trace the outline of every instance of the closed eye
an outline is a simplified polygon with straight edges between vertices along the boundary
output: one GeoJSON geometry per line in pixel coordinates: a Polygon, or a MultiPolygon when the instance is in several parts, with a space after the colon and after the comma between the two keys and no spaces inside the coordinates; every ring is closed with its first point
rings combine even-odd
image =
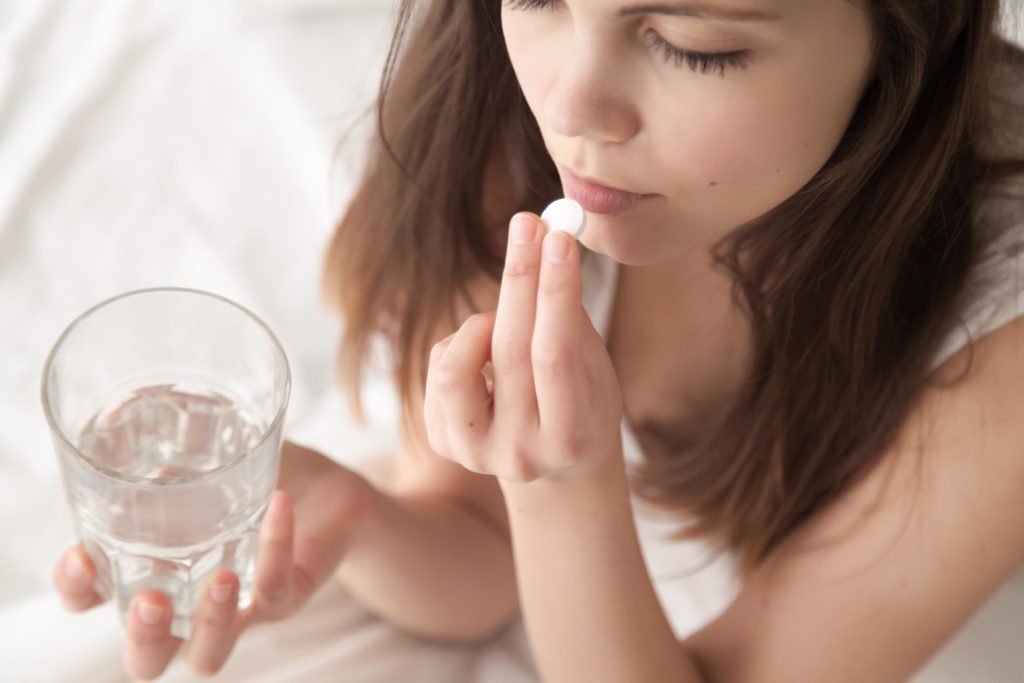
{"type": "Polygon", "coordinates": [[[650,31],[648,35],[653,46],[663,52],[666,61],[671,61],[678,67],[685,63],[695,72],[707,73],[718,69],[720,76],[724,77],[726,68],[733,67],[744,69],[749,65],[749,54],[743,50],[719,53],[708,53],[692,51],[677,48],[666,41],[654,31],[650,31]]]}
{"type": "MultiPolygon", "coordinates": [[[[744,50],[716,53],[699,52],[678,48],[668,42],[652,29],[647,34],[652,48],[661,52],[666,61],[677,67],[688,66],[692,71],[704,74],[717,70],[720,76],[724,77],[726,69],[731,67],[746,68],[749,63],[749,54],[744,50]]],[[[510,10],[531,11],[554,11],[557,7],[557,0],[506,0],[505,6],[510,10]]]]}

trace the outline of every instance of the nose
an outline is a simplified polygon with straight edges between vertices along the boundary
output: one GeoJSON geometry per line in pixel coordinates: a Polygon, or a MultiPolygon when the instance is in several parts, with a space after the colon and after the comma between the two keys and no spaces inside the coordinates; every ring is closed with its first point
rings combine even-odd
{"type": "Polygon", "coordinates": [[[597,142],[622,143],[636,135],[640,125],[636,107],[630,100],[628,89],[625,85],[625,74],[616,71],[617,65],[610,55],[601,55],[591,45],[566,46],[557,77],[546,94],[543,106],[543,115],[549,128],[562,136],[586,138],[597,142]]]}

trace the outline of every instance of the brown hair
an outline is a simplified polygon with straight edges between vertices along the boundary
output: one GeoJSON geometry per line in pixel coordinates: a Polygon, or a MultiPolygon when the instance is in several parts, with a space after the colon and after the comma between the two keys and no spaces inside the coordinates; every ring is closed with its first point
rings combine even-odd
{"type": "MultiPolygon", "coordinates": [[[[975,213],[982,200],[1010,186],[1024,171],[1019,152],[1022,104],[1003,86],[1020,87],[1024,52],[997,34],[998,0],[871,0],[875,42],[873,75],[843,138],[824,167],[801,190],[756,222],[736,229],[713,246],[714,263],[732,276],[734,302],[750,319],[753,346],[752,367],[740,395],[700,443],[666,444],[667,456],[651,457],[633,473],[633,490],[661,511],[684,513],[692,520],[676,537],[703,536],[739,553],[743,573],[760,564],[794,529],[872,469],[929,380],[929,360],[959,320],[958,309],[971,289],[970,270],[982,255],[987,235],[975,213]]],[[[325,297],[346,321],[337,364],[354,416],[364,421],[359,385],[376,336],[388,343],[407,430],[422,398],[427,357],[439,319],[457,329],[456,299],[468,301],[467,282],[481,276],[500,282],[507,222],[519,210],[534,210],[562,193],[558,176],[512,71],[500,28],[500,0],[432,0],[422,8],[406,41],[415,3],[402,0],[376,103],[377,128],[365,172],[330,244],[324,271],[325,297]],[[505,207],[485,200],[499,192],[489,185],[495,162],[517,181],[505,207]]]]}

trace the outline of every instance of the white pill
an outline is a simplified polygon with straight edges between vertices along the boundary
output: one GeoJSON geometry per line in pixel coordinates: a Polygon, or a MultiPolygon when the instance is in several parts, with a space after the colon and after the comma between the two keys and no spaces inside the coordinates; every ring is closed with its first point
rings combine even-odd
{"type": "Polygon", "coordinates": [[[560,231],[568,233],[576,240],[582,234],[586,224],[586,215],[580,204],[574,200],[567,198],[560,198],[548,205],[540,216],[550,231],[560,231]]]}

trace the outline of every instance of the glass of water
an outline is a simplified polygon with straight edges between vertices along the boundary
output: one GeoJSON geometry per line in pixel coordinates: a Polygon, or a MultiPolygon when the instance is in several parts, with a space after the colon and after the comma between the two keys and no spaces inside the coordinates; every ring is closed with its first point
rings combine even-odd
{"type": "Polygon", "coordinates": [[[171,633],[186,639],[205,580],[220,567],[230,568],[240,577],[239,610],[251,604],[258,529],[277,480],[283,422],[290,392],[290,372],[283,348],[268,326],[247,309],[219,296],[194,289],[160,288],[129,292],[100,303],[73,321],[58,339],[45,364],[42,382],[42,404],[53,436],[76,534],[97,568],[96,593],[116,601],[123,623],[133,595],[143,589],[158,589],[171,597],[174,611],[171,633]]]}

